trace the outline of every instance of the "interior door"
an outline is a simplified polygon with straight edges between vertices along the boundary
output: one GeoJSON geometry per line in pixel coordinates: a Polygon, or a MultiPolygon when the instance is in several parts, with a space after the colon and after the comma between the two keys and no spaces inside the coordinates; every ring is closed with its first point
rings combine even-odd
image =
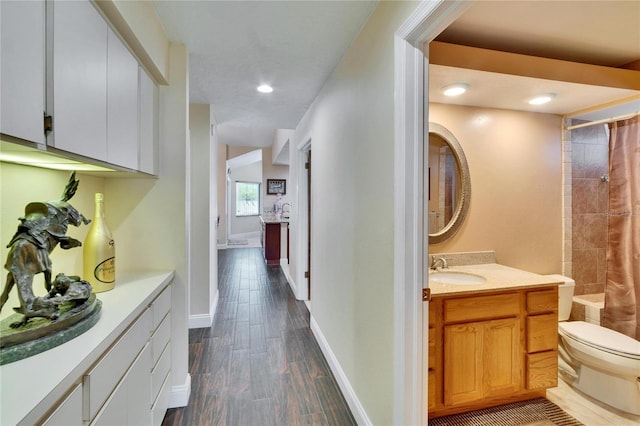
{"type": "Polygon", "coordinates": [[[307,160],[306,164],[307,178],[307,241],[308,245],[307,250],[307,276],[308,296],[308,300],[311,300],[311,202],[312,204],[311,195],[311,148],[307,152],[307,160]]]}

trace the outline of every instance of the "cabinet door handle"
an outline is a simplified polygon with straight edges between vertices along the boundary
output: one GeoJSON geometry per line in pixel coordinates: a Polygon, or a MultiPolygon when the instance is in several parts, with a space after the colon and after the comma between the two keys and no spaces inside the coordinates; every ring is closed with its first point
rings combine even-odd
{"type": "Polygon", "coordinates": [[[52,116],[50,115],[45,115],[44,118],[44,131],[45,133],[49,132],[53,130],[53,124],[52,116]]]}

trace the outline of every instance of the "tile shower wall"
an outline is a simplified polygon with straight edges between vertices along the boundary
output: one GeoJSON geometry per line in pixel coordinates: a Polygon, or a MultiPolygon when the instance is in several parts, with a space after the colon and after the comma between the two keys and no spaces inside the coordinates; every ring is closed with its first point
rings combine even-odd
{"type": "Polygon", "coordinates": [[[607,233],[608,182],[603,182],[602,177],[608,174],[608,129],[602,124],[571,130],[572,191],[572,276],[576,283],[575,295],[599,293],[604,291],[606,261],[607,233]]]}

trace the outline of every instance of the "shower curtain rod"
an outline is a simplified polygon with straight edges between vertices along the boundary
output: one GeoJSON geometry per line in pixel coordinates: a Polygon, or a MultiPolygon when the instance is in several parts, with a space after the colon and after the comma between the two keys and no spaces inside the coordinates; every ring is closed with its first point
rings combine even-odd
{"type": "Polygon", "coordinates": [[[608,123],[625,119],[632,118],[638,115],[640,115],[640,111],[637,112],[625,114],[613,117],[602,119],[570,126],[564,128],[567,130],[571,130],[579,128],[586,127],[594,125],[608,123]]]}

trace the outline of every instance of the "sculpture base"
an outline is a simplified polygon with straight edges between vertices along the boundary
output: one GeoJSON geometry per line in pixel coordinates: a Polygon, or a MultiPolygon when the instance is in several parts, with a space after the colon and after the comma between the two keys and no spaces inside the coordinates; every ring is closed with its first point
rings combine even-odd
{"type": "Polygon", "coordinates": [[[80,306],[60,306],[60,317],[54,321],[44,318],[31,318],[27,324],[18,328],[12,328],[11,324],[20,321],[25,317],[21,314],[13,314],[0,322],[0,365],[11,363],[40,353],[60,345],[78,336],[88,330],[96,324],[100,317],[102,302],[96,298],[95,294],[91,294],[90,298],[80,306]]]}

